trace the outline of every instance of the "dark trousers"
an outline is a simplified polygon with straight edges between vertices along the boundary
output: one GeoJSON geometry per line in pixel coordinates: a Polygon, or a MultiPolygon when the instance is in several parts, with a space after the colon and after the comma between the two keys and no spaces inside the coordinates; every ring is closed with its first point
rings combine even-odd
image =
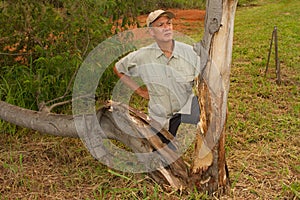
{"type": "MultiPolygon", "coordinates": [[[[175,137],[180,124],[183,123],[193,124],[197,124],[199,122],[200,118],[200,109],[198,101],[198,99],[195,95],[192,100],[191,110],[191,114],[176,114],[170,119],[169,124],[169,129],[168,131],[175,137]]],[[[160,132],[156,130],[152,127],[153,130],[157,132],[157,134],[164,143],[169,143],[169,139],[168,141],[160,132]]],[[[174,149],[172,144],[170,148],[174,149]]]]}
{"type": "Polygon", "coordinates": [[[175,137],[179,126],[181,123],[196,124],[199,122],[200,116],[200,109],[198,101],[198,99],[195,95],[192,100],[191,110],[191,114],[176,114],[170,119],[169,126],[169,132],[175,137]]]}

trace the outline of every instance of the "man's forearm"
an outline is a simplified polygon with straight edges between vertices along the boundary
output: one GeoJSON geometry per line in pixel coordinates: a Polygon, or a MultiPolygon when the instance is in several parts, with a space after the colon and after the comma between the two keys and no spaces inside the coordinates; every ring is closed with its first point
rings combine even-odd
{"type": "Polygon", "coordinates": [[[123,83],[124,83],[136,93],[146,99],[149,99],[149,94],[147,89],[144,89],[140,87],[137,83],[128,76],[122,73],[118,72],[118,71],[115,66],[114,69],[114,71],[116,75],[120,78],[123,83]]]}

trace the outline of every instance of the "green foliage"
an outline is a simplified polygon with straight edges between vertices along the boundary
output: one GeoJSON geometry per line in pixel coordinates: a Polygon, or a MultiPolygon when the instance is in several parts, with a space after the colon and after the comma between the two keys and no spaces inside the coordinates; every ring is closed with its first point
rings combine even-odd
{"type": "MultiPolygon", "coordinates": [[[[95,1],[91,0],[77,1],[43,1],[31,0],[29,1],[2,1],[0,9],[1,13],[0,18],[1,27],[0,34],[2,37],[0,41],[0,49],[5,52],[0,54],[0,62],[1,68],[0,75],[2,78],[0,82],[0,99],[5,100],[32,109],[36,108],[36,99],[43,101],[50,100],[62,95],[65,91],[69,81],[82,61],[91,50],[102,41],[114,33],[111,31],[115,21],[122,15],[126,16],[131,14],[125,8],[130,6],[128,2],[120,6],[118,10],[113,9],[119,2],[110,0],[105,1],[95,1]]],[[[128,25],[128,19],[126,22],[122,26],[128,25]]]]}
{"type": "MultiPolygon", "coordinates": [[[[75,1],[69,0],[64,1],[58,0],[23,0],[19,1],[9,0],[1,1],[0,8],[0,21],[1,25],[0,32],[1,37],[0,42],[0,63],[1,69],[0,74],[1,78],[0,85],[0,99],[22,106],[33,109],[37,109],[37,104],[36,100],[43,101],[48,101],[64,94],[69,81],[77,69],[88,53],[104,40],[116,32],[123,30],[136,23],[136,16],[140,13],[147,13],[154,9],[161,7],[174,7],[195,6],[195,1],[186,1],[182,0],[172,1],[145,1],[131,0],[127,1],[117,0],[106,0],[102,1],[90,0],[80,0],[75,1]]],[[[98,91],[99,97],[104,100],[109,98],[113,85],[116,79],[112,72],[107,70],[104,75],[98,91]]]]}
{"type": "Polygon", "coordinates": [[[10,65],[16,61],[28,64],[30,57],[34,60],[40,57],[49,57],[67,52],[71,54],[79,54],[84,57],[86,52],[110,34],[110,30],[112,25],[108,23],[109,18],[102,16],[91,1],[64,1],[63,8],[55,8],[51,5],[34,0],[28,1],[18,1],[13,3],[9,1],[2,1],[1,12],[1,17],[0,21],[3,26],[0,29],[3,40],[0,44],[1,49],[16,56],[4,56],[0,65],[10,65]]]}
{"type": "Polygon", "coordinates": [[[30,66],[20,65],[7,66],[1,67],[1,71],[3,74],[1,77],[5,83],[1,88],[0,92],[0,96],[8,102],[21,106],[32,109],[37,109],[37,99],[44,101],[49,100],[55,97],[59,97],[63,95],[67,87],[70,80],[70,74],[74,74],[74,67],[71,66],[78,66],[80,59],[72,57],[66,53],[65,54],[59,55],[54,56],[48,59],[44,57],[40,57],[31,63],[30,66]]]}
{"type": "Polygon", "coordinates": [[[2,1],[1,6],[1,15],[0,22],[3,26],[0,28],[0,34],[4,37],[0,42],[0,48],[6,53],[2,53],[0,61],[1,67],[0,75],[5,83],[1,82],[0,99],[28,108],[37,109],[37,104],[36,99],[43,101],[51,100],[64,94],[68,84],[83,58],[86,56],[87,52],[108,36],[112,25],[108,23],[109,18],[102,17],[92,1],[65,1],[59,4],[52,1],[41,1],[32,0],[28,1],[2,1]]]}
{"type": "Polygon", "coordinates": [[[193,8],[198,9],[205,9],[205,0],[145,0],[140,2],[143,2],[143,7],[142,5],[141,9],[143,13],[147,13],[153,10],[159,9],[159,8],[163,9],[174,8],[189,9],[193,8]]]}

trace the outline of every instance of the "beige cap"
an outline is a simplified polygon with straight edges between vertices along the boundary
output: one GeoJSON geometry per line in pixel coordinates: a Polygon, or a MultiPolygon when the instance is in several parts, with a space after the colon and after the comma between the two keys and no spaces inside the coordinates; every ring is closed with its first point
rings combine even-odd
{"type": "Polygon", "coordinates": [[[148,27],[149,27],[151,23],[152,23],[162,15],[165,14],[171,19],[175,17],[175,16],[172,12],[168,11],[160,10],[156,10],[152,12],[148,15],[146,22],[148,27]]]}

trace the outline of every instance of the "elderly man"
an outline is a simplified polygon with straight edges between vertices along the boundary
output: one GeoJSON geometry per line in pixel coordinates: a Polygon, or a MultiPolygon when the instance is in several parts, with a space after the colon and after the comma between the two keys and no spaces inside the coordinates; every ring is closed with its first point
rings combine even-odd
{"type": "MultiPolygon", "coordinates": [[[[173,26],[172,21],[175,16],[172,12],[161,10],[157,10],[150,13],[146,21],[150,35],[154,38],[155,42],[148,46],[140,49],[129,54],[116,63],[114,71],[122,80],[126,85],[132,89],[139,95],[149,100],[149,104],[148,109],[150,118],[160,123],[161,128],[166,128],[175,136],[181,122],[194,124],[198,123],[200,111],[197,99],[194,95],[192,89],[195,77],[197,77],[200,71],[200,59],[191,46],[174,40],[173,37],[173,26]],[[146,86],[146,89],[139,87],[139,84],[133,78],[140,77],[146,86]]],[[[161,139],[166,142],[164,138],[161,139]]]]}

